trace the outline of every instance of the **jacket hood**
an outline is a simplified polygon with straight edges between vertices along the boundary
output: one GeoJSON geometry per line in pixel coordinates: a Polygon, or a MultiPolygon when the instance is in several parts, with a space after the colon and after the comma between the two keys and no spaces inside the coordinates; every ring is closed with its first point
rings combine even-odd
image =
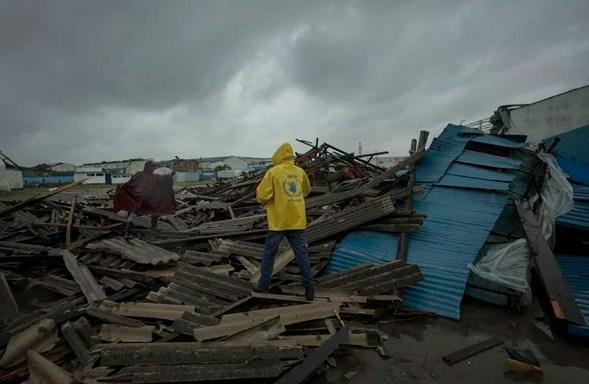
{"type": "Polygon", "coordinates": [[[290,144],[284,143],[276,150],[272,157],[273,166],[287,162],[294,162],[294,152],[290,144]]]}

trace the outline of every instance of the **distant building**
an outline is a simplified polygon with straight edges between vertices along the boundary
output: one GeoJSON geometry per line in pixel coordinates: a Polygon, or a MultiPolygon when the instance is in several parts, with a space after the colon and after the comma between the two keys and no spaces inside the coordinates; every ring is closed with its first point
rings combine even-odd
{"type": "Polygon", "coordinates": [[[257,171],[265,168],[273,162],[268,158],[229,156],[222,156],[220,157],[210,157],[194,159],[177,159],[158,161],[158,167],[166,167],[175,170],[176,173],[174,177],[175,182],[186,182],[209,181],[219,179],[225,180],[235,178],[247,173],[257,171]]]}
{"type": "Polygon", "coordinates": [[[581,87],[528,104],[505,105],[498,107],[492,117],[468,124],[468,126],[489,131],[496,134],[517,135],[527,136],[527,141],[533,145],[542,143],[549,146],[557,136],[561,140],[555,148],[556,153],[563,158],[589,164],[589,152],[587,148],[589,144],[589,85],[581,87]]]}
{"type": "Polygon", "coordinates": [[[23,182],[22,171],[16,167],[16,164],[6,161],[0,157],[0,190],[7,191],[14,189],[19,189],[23,188],[23,182]]]}
{"type": "Polygon", "coordinates": [[[66,163],[58,163],[51,165],[48,167],[50,171],[60,173],[69,173],[73,174],[78,166],[72,164],[66,163]]]}
{"type": "Polygon", "coordinates": [[[129,159],[131,160],[117,161],[113,161],[97,163],[90,163],[84,164],[76,168],[74,175],[74,181],[79,181],[86,179],[83,184],[122,184],[126,182],[136,173],[143,170],[146,160],[144,159],[129,159]]]}
{"type": "Polygon", "coordinates": [[[377,157],[371,161],[371,163],[380,167],[386,168],[390,168],[391,167],[397,163],[402,159],[405,157],[377,157]]]}
{"type": "Polygon", "coordinates": [[[72,183],[74,179],[73,176],[76,166],[71,164],[62,163],[52,164],[47,164],[43,163],[32,167],[22,169],[23,173],[23,182],[25,187],[34,186],[50,186],[63,185],[72,183]]]}

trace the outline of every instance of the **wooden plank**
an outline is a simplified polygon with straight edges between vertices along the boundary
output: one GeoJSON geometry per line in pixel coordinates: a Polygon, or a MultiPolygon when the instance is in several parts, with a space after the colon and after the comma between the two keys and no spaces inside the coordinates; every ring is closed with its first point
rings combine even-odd
{"type": "MultiPolygon", "coordinates": [[[[286,340],[295,341],[299,345],[305,347],[319,347],[329,339],[333,335],[293,335],[285,337],[286,340]]],[[[345,345],[368,348],[374,347],[376,346],[368,342],[368,335],[364,333],[356,333],[354,334],[349,334],[341,343],[345,345]]]]}
{"type": "Polygon", "coordinates": [[[111,324],[117,324],[129,327],[140,327],[145,326],[143,322],[125,317],[106,312],[93,307],[89,307],[85,309],[85,313],[89,316],[111,324]]]}
{"type": "Polygon", "coordinates": [[[236,256],[236,259],[252,274],[256,274],[259,272],[259,268],[250,261],[247,257],[243,256],[236,256]]]}
{"type": "Polygon", "coordinates": [[[57,188],[53,191],[30,198],[1,211],[0,212],[0,218],[4,217],[43,200],[47,198],[60,193],[77,186],[82,184],[86,179],[57,188]]]}
{"type": "Polygon", "coordinates": [[[84,341],[76,331],[69,321],[61,326],[61,332],[66,341],[80,362],[85,366],[88,362],[88,349],[84,341]]]}
{"type": "Polygon", "coordinates": [[[253,342],[271,340],[275,339],[286,330],[279,315],[266,321],[258,325],[235,334],[223,340],[226,340],[240,342],[253,342]]]}
{"type": "Polygon", "coordinates": [[[574,297],[547,242],[543,235],[540,224],[530,208],[529,203],[514,201],[523,226],[533,258],[532,257],[533,264],[547,293],[556,318],[585,326],[585,321],[574,299],[574,297]]]}
{"type": "Polygon", "coordinates": [[[457,351],[448,355],[444,356],[443,359],[448,365],[452,365],[464,360],[475,355],[485,351],[493,348],[499,345],[503,344],[503,340],[496,337],[492,337],[475,344],[457,351]]]}
{"type": "Polygon", "coordinates": [[[300,322],[324,318],[333,316],[334,311],[339,311],[340,303],[330,303],[318,302],[320,303],[306,304],[272,308],[240,313],[224,315],[221,320],[221,324],[229,324],[234,322],[252,319],[263,319],[267,320],[276,316],[281,316],[282,321],[286,325],[294,324],[300,322]]]}
{"type": "MultiPolygon", "coordinates": [[[[279,253],[275,258],[272,276],[279,272],[287,266],[290,262],[294,260],[295,256],[293,250],[288,250],[279,253]]],[[[255,283],[259,281],[261,275],[261,271],[256,272],[258,273],[253,274],[251,278],[250,277],[250,282],[255,283]]]]}
{"type": "Polygon", "coordinates": [[[8,324],[11,321],[17,317],[19,312],[18,307],[10,287],[4,275],[4,273],[0,272],[0,303],[2,303],[2,309],[0,312],[0,323],[8,324]]]}
{"type": "Polygon", "coordinates": [[[348,327],[343,327],[334,335],[329,337],[329,339],[322,344],[320,348],[318,348],[308,355],[302,362],[280,378],[275,384],[298,384],[304,382],[316,369],[320,367],[323,363],[339,346],[346,338],[349,333],[348,327]]]}
{"type": "Polygon", "coordinates": [[[60,250],[66,267],[76,282],[80,287],[89,304],[93,302],[106,299],[106,295],[94,277],[85,265],[78,263],[75,256],[67,250],[60,250]]]}
{"type": "Polygon", "coordinates": [[[160,366],[136,367],[124,368],[119,374],[124,377],[132,373],[132,383],[156,383],[179,382],[192,382],[228,380],[244,379],[260,379],[273,378],[279,376],[283,371],[283,364],[277,359],[257,361],[256,360],[237,363],[225,364],[200,364],[173,366],[160,366]]]}
{"type": "Polygon", "coordinates": [[[206,344],[194,342],[172,342],[168,343],[125,343],[96,345],[93,350],[100,354],[100,364],[107,366],[149,365],[186,364],[241,362],[253,359],[301,359],[304,352],[301,347],[283,346],[272,346],[234,347],[226,346],[222,348],[216,347],[210,347],[206,344]]]}
{"type": "Polygon", "coordinates": [[[65,243],[66,247],[69,247],[71,242],[71,232],[75,210],[76,203],[77,199],[77,195],[73,195],[70,210],[68,216],[68,218],[66,228],[66,241],[65,243]]]}
{"type": "Polygon", "coordinates": [[[195,312],[195,306],[185,305],[166,304],[150,303],[137,303],[133,302],[123,303],[116,303],[107,301],[103,301],[99,307],[100,310],[122,316],[168,320],[175,320],[181,318],[184,312],[195,312]]]}
{"type": "Polygon", "coordinates": [[[302,296],[275,294],[252,291],[251,296],[254,298],[267,300],[272,301],[300,302],[302,303],[323,302],[329,301],[325,298],[316,298],[311,302],[302,296]]]}
{"type": "Polygon", "coordinates": [[[101,340],[114,343],[125,342],[133,343],[138,342],[151,342],[153,337],[154,326],[131,327],[109,324],[102,324],[101,330],[98,336],[101,340]]]}
{"type": "Polygon", "coordinates": [[[233,335],[252,328],[264,323],[268,321],[268,318],[257,318],[240,321],[199,328],[195,328],[193,332],[194,339],[200,342],[216,339],[233,335]]]}

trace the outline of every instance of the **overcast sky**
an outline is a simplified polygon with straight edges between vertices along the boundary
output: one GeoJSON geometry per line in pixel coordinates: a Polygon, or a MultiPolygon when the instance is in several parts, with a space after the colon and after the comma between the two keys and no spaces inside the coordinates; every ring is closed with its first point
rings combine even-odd
{"type": "Polygon", "coordinates": [[[393,155],[404,155],[421,128],[436,134],[449,122],[471,121],[486,117],[500,104],[529,102],[589,83],[589,2],[585,1],[279,1],[46,1],[0,0],[0,149],[22,165],[58,161],[78,163],[139,157],[162,159],[222,155],[269,156],[280,143],[300,138],[325,141],[353,152],[362,141],[364,151],[387,150],[393,155]]]}

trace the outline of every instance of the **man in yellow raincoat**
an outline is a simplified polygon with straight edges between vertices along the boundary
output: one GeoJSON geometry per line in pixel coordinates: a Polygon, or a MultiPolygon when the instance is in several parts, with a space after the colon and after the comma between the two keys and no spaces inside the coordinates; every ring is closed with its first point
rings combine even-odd
{"type": "Polygon", "coordinates": [[[304,237],[304,230],[306,226],[306,218],[305,197],[310,193],[310,185],[308,177],[304,170],[294,164],[294,153],[290,144],[284,143],[276,151],[272,157],[273,165],[266,173],[263,179],[256,189],[256,199],[266,207],[269,228],[261,263],[261,275],[257,290],[266,291],[270,286],[274,262],[274,256],[283,238],[286,237],[293,250],[301,274],[307,300],[314,300],[313,278],[310,266],[306,241],[304,237]]]}

